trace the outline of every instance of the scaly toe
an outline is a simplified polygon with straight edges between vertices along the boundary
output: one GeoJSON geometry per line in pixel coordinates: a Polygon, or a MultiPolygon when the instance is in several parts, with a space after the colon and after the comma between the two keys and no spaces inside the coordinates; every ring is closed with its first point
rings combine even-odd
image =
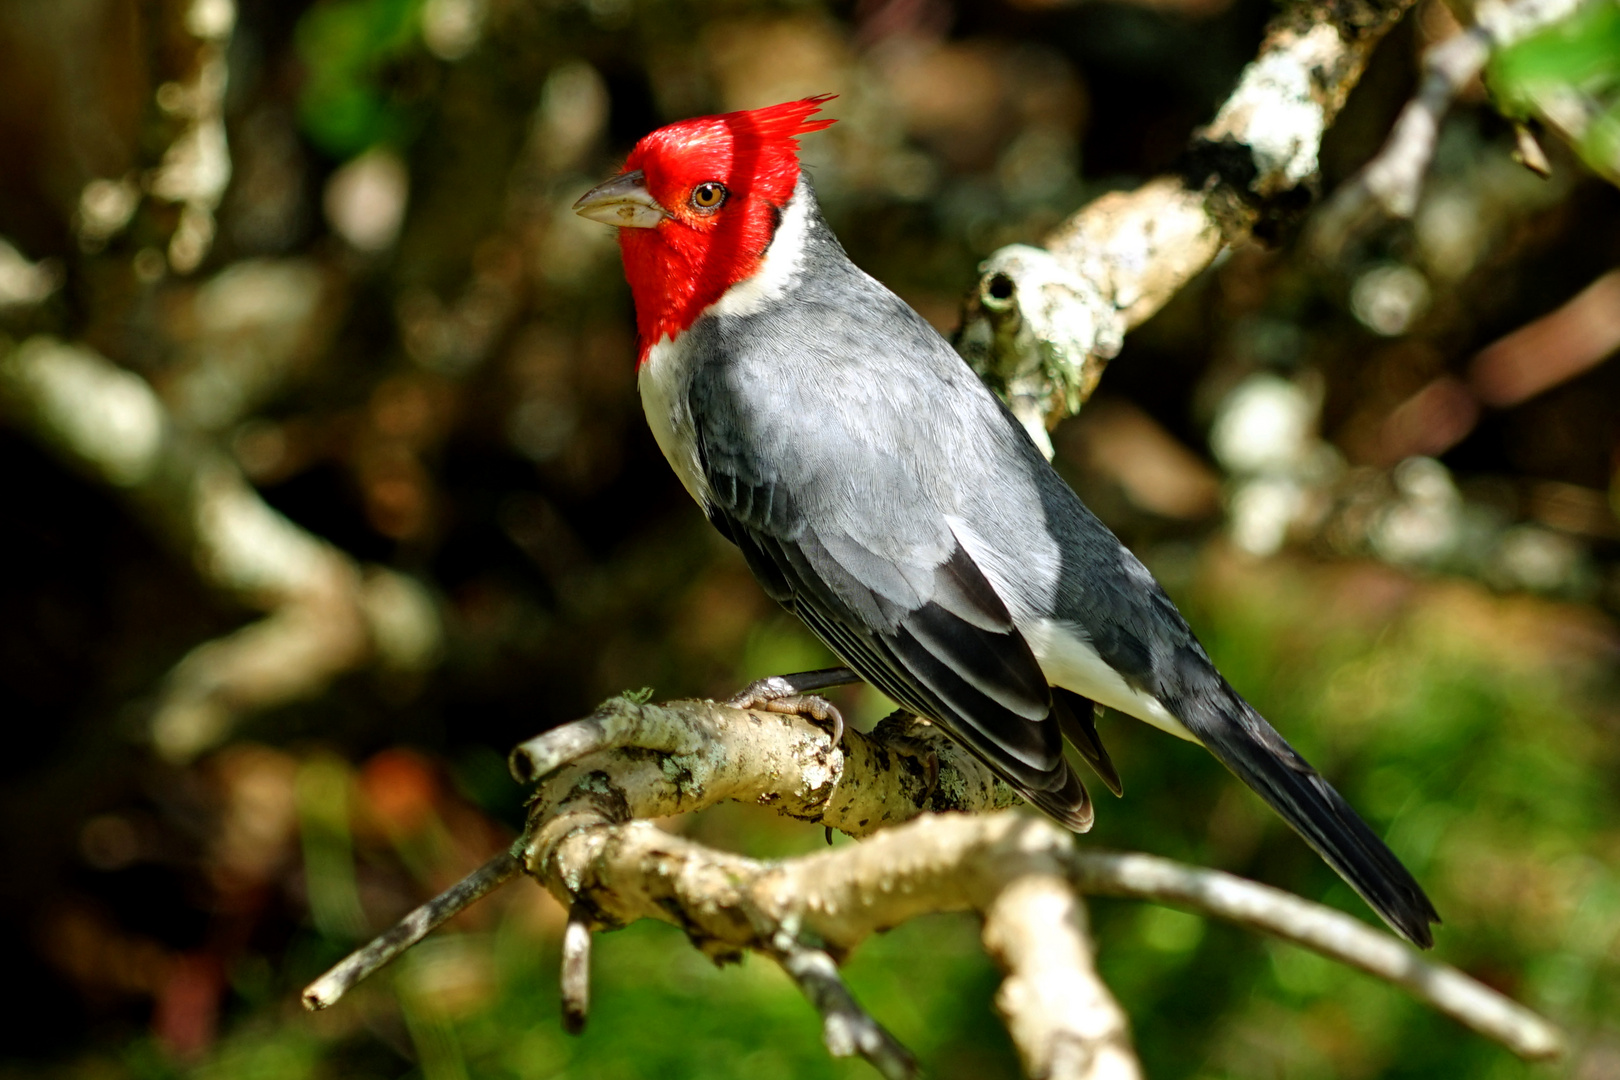
{"type": "Polygon", "coordinates": [[[785,699],[794,695],[793,685],[781,676],[772,676],[756,680],[724,703],[730,707],[742,709],[769,709],[771,702],[785,699]]]}
{"type": "Polygon", "coordinates": [[[737,705],[735,701],[728,703],[740,708],[752,708],[787,715],[797,715],[831,727],[832,745],[837,747],[842,742],[845,728],[844,721],[840,711],[826,699],[813,694],[789,694],[761,701],[756,700],[744,705],[737,705]]]}

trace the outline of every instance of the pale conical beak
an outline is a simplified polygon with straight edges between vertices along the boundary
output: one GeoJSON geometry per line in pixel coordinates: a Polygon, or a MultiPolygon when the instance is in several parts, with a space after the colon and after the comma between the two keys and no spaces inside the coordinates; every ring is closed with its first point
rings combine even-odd
{"type": "Polygon", "coordinates": [[[615,177],[591,189],[574,204],[573,210],[583,217],[617,227],[642,228],[654,228],[669,215],[647,191],[643,172],[638,170],[615,177]]]}

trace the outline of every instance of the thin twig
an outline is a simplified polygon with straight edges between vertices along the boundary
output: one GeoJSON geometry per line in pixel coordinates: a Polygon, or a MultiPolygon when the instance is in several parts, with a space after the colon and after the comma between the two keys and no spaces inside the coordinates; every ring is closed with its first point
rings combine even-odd
{"type": "Polygon", "coordinates": [[[1423,57],[1424,79],[1416,96],[1404,107],[1384,147],[1368,165],[1359,181],[1367,193],[1390,215],[1407,219],[1415,212],[1422,184],[1435,150],[1441,123],[1459,94],[1477,77],[1489,58],[1492,46],[1491,36],[1485,28],[1475,25],[1430,48],[1423,57]]]}
{"type": "Polygon", "coordinates": [[[564,1029],[570,1034],[581,1034],[586,1027],[590,1004],[590,964],[592,940],[590,923],[585,906],[575,902],[570,908],[562,943],[560,970],[562,1021],[564,1029]]]}
{"type": "Polygon", "coordinates": [[[1400,987],[1422,1002],[1530,1060],[1549,1060],[1563,1053],[1562,1033],[1541,1017],[1451,967],[1425,960],[1409,947],[1389,935],[1341,913],[1277,889],[1218,871],[1195,867],[1144,854],[1075,850],[1069,860],[1072,878],[1081,892],[1156,901],[1212,915],[1282,938],[1400,987]]]}
{"type": "Polygon", "coordinates": [[[431,931],[493,890],[516,877],[522,869],[522,863],[508,850],[496,856],[450,888],[408,914],[392,928],[346,958],[306,988],[302,995],[303,1005],[312,1012],[331,1006],[357,984],[426,936],[431,931]]]}
{"type": "Polygon", "coordinates": [[[86,346],[36,336],[10,349],[0,340],[0,414],[56,452],[65,462],[110,486],[173,549],[198,569],[201,579],[268,617],[196,647],[171,670],[151,716],[151,739],[161,755],[184,761],[224,739],[239,715],[315,695],[337,676],[373,662],[398,670],[420,670],[435,662],[442,629],[436,605],[419,583],[389,569],[362,567],[341,549],[302,528],[269,505],[214,442],[178,422],[148,382],[86,346]]]}
{"type": "Polygon", "coordinates": [[[917,1075],[917,1064],[914,1056],[858,1004],[839,974],[836,964],[827,952],[800,944],[784,928],[773,935],[770,953],[823,1017],[823,1042],[833,1057],[861,1056],[889,1080],[908,1080],[917,1075]]]}
{"type": "MultiPolygon", "coordinates": [[[[1351,229],[1364,220],[1374,205],[1395,218],[1410,218],[1416,211],[1424,181],[1433,158],[1442,122],[1460,94],[1479,76],[1495,51],[1570,15],[1581,0],[1494,0],[1478,5],[1476,23],[1428,49],[1423,57],[1423,78],[1418,91],[1403,109],[1383,147],[1354,179],[1337,192],[1315,226],[1315,245],[1324,251],[1336,248],[1351,229]]],[[[1528,166],[1542,172],[1546,164],[1532,138],[1526,153],[1526,133],[1519,136],[1519,146],[1528,166]]]]}

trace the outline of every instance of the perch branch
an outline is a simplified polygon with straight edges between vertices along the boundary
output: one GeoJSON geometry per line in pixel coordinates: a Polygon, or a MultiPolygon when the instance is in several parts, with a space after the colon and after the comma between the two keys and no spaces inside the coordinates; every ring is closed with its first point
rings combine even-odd
{"type": "Polygon", "coordinates": [[[1157,178],[1132,191],[1107,194],[1084,207],[1047,237],[1043,248],[1015,244],[995,252],[981,265],[978,285],[968,297],[956,345],[977,372],[1006,398],[1011,409],[1050,456],[1046,427],[1077,411],[1094,390],[1108,360],[1119,353],[1125,332],[1149,318],[1226,247],[1293,215],[1314,195],[1321,141],[1362,73],[1372,49],[1415,0],[1355,0],[1341,5],[1292,0],[1272,19],[1262,48],[1210,125],[1194,138],[1184,175],[1157,178]]]}
{"type": "MultiPolygon", "coordinates": [[[[524,744],[532,770],[542,778],[518,852],[524,869],[593,925],[614,927],[648,917],[680,926],[699,950],[722,960],[751,949],[783,960],[794,943],[838,961],[871,934],[925,913],[971,910],[983,916],[986,947],[1007,974],[997,1000],[1030,1075],[1079,1078],[1136,1076],[1125,1019],[1093,969],[1082,894],[1111,895],[1166,903],[1270,933],[1402,987],[1418,999],[1530,1060],[1557,1056],[1563,1039],[1545,1020],[1449,967],[1425,960],[1389,935],[1309,901],[1228,875],[1144,855],[1083,850],[1053,824],[1020,814],[926,814],[869,836],[864,842],[773,864],[714,850],[659,829],[641,818],[688,811],[727,799],[761,803],[793,817],[862,834],[930,808],[981,809],[1007,805],[1008,789],[985,781],[977,762],[925,724],[887,721],[868,736],[850,731],[842,748],[829,747],[827,733],[800,717],[732,709],[703,701],[651,705],[619,697],[604,704],[592,717],[524,744]],[[938,755],[939,783],[929,787],[918,754],[938,755]]],[[[369,946],[310,989],[305,1000],[325,1004],[427,929],[417,913],[410,931],[391,931],[387,948],[369,946]]]]}
{"type": "Polygon", "coordinates": [[[782,814],[860,837],[925,811],[970,810],[1016,806],[1020,798],[966,751],[931,725],[908,718],[886,720],[867,735],[850,730],[836,747],[825,730],[804,717],[742,710],[702,700],[647,704],[621,696],[604,703],[592,716],[525,742],[512,753],[513,772],[522,780],[547,779],[535,796],[531,821],[559,815],[586,800],[621,820],[687,813],[728,799],[772,807],[782,814]]]}

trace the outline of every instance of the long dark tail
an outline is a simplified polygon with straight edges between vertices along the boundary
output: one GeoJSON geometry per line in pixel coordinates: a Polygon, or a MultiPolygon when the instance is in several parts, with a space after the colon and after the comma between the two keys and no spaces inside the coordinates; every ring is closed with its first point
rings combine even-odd
{"type": "Polygon", "coordinates": [[[1268,803],[1393,929],[1418,947],[1429,948],[1433,943],[1430,925],[1441,920],[1421,886],[1384,843],[1311,765],[1262,717],[1223,681],[1218,692],[1199,693],[1172,710],[1215,756],[1268,803]]]}

